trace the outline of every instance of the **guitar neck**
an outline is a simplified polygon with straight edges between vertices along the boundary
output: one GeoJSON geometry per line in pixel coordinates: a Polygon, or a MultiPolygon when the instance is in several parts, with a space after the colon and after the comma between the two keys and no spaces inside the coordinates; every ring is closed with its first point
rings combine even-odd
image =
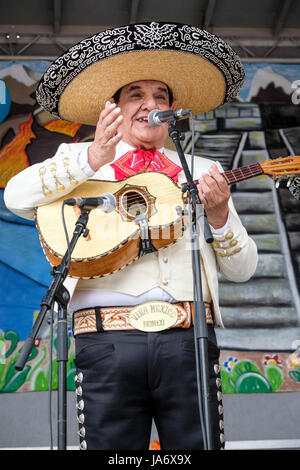
{"type": "Polygon", "coordinates": [[[260,164],[258,162],[256,163],[242,167],[231,170],[225,171],[223,174],[226,180],[229,185],[238,183],[239,182],[255,177],[259,175],[264,174],[264,172],[260,164]]]}
{"type": "Polygon", "coordinates": [[[230,185],[235,184],[251,178],[255,177],[259,175],[264,174],[264,172],[260,164],[258,162],[253,164],[235,169],[234,170],[230,170],[223,172],[223,174],[229,186],[230,185]]]}

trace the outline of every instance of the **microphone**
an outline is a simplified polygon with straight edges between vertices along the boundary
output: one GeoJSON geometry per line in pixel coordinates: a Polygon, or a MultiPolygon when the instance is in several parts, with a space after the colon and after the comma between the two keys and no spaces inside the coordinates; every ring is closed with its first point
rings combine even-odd
{"type": "Polygon", "coordinates": [[[164,111],[160,111],[157,109],[155,109],[150,112],[148,116],[148,120],[149,124],[153,127],[159,127],[165,122],[176,119],[179,119],[190,114],[192,112],[188,109],[170,110],[164,111]]]}
{"type": "Polygon", "coordinates": [[[107,213],[111,212],[116,209],[117,203],[116,199],[114,195],[109,193],[106,193],[99,197],[93,197],[81,198],[83,197],[64,199],[64,203],[71,206],[77,206],[80,208],[93,209],[98,208],[102,209],[102,210],[107,213]]]}

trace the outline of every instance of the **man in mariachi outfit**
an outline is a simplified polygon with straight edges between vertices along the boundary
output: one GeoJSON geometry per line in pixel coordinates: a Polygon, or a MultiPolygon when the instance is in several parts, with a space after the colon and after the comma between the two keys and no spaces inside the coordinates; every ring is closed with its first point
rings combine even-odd
{"type": "MultiPolygon", "coordinates": [[[[185,183],[185,176],[177,153],[164,147],[169,128],[166,123],[158,127],[149,126],[148,114],[155,109],[162,111],[186,108],[197,114],[214,109],[235,97],[242,85],[244,73],[239,59],[232,49],[220,39],[194,26],[154,22],[120,27],[104,31],[80,42],[54,61],[42,79],[37,90],[37,99],[45,110],[63,119],[96,126],[94,142],[60,145],[55,156],[28,168],[10,180],[5,191],[6,206],[15,213],[31,220],[34,216],[34,208],[49,204],[65,196],[88,180],[120,181],[135,174],[148,171],[164,173],[176,183],[185,183]]],[[[64,283],[71,296],[69,312],[73,313],[76,353],[79,436],[81,449],[105,449],[132,450],[148,448],[153,418],[156,425],[162,449],[204,449],[198,405],[193,324],[193,284],[192,261],[188,238],[182,237],[176,242],[161,250],[151,252],[105,275],[95,273],[88,279],[84,276],[69,276],[64,283]],[[153,301],[166,302],[177,310],[176,319],[171,326],[160,331],[140,329],[130,315],[134,308],[153,301]]],[[[224,327],[219,308],[217,270],[233,282],[245,282],[256,272],[257,250],[242,224],[233,206],[228,185],[219,168],[209,160],[197,157],[194,163],[194,173],[198,180],[198,190],[214,239],[213,245],[206,243],[201,230],[200,237],[202,291],[208,328],[209,383],[214,449],[224,447],[224,427],[219,365],[219,352],[213,327],[224,327]]],[[[187,164],[191,167],[191,157],[186,155],[187,164]]]]}

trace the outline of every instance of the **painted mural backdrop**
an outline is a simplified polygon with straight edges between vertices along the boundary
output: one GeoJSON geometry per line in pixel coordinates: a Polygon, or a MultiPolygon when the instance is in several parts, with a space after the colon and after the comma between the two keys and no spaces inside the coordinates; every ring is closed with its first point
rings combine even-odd
{"type": "MultiPolygon", "coordinates": [[[[18,217],[7,210],[3,201],[3,191],[9,179],[28,166],[52,156],[61,142],[80,142],[92,140],[94,129],[88,126],[59,120],[40,109],[35,99],[35,92],[38,81],[51,62],[45,61],[0,61],[0,282],[0,393],[47,390],[49,386],[49,343],[50,321],[46,318],[35,345],[23,371],[17,372],[14,368],[19,352],[31,329],[42,299],[51,281],[49,266],[41,250],[34,223],[18,217]]],[[[292,121],[294,127],[300,126],[300,122],[293,120],[293,115],[298,111],[299,97],[297,80],[300,76],[300,65],[262,64],[245,64],[246,81],[236,103],[229,107],[218,108],[214,116],[201,116],[197,117],[203,136],[211,139],[217,147],[219,129],[213,126],[229,113],[230,117],[244,109],[249,110],[239,119],[239,133],[230,132],[226,134],[230,141],[228,147],[236,146],[244,129],[254,132],[258,129],[254,124],[257,103],[276,103],[290,109],[293,104],[292,121]]],[[[262,393],[300,389],[300,364],[298,352],[255,351],[251,354],[240,345],[236,350],[222,350],[222,376],[224,393],[262,393]]],[[[70,320],[69,325],[69,359],[67,367],[68,390],[74,389],[74,345],[70,320]]],[[[55,351],[56,347],[54,326],[53,363],[53,388],[57,387],[55,351]]],[[[224,303],[224,310],[230,326],[230,316],[234,309],[224,303]]],[[[198,149],[198,156],[202,151],[209,156],[209,149],[201,149],[204,139],[198,149]]],[[[222,149],[227,146],[223,134],[222,149]]]]}

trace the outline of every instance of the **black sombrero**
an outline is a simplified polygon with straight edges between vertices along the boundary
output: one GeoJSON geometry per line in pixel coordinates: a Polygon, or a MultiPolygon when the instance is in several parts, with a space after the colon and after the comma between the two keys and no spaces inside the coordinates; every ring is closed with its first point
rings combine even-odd
{"type": "Polygon", "coordinates": [[[55,60],[43,76],[37,90],[37,101],[48,112],[62,119],[92,125],[97,123],[99,114],[106,101],[113,96],[118,89],[129,83],[140,80],[156,80],[166,83],[171,90],[179,108],[188,108],[196,115],[216,108],[226,102],[232,101],[238,93],[243,83],[244,71],[240,59],[230,46],[221,39],[210,33],[193,26],[174,23],[151,22],[124,26],[106,30],[79,42],[55,60]]]}

